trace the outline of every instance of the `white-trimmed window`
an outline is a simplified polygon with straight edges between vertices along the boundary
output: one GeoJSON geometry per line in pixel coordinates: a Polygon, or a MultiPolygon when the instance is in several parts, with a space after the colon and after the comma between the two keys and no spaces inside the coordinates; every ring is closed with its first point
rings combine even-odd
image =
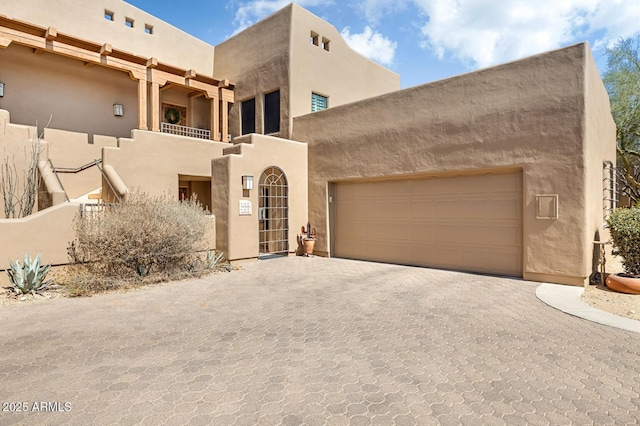
{"type": "Polygon", "coordinates": [[[316,93],[312,93],[311,110],[313,112],[320,111],[328,108],[328,98],[324,96],[320,95],[316,93]]]}

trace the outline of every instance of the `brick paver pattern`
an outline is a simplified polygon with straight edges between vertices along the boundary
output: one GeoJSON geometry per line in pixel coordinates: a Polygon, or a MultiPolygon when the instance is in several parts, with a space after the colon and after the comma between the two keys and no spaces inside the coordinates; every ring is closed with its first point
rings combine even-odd
{"type": "Polygon", "coordinates": [[[584,321],[557,311],[535,299],[536,284],[522,280],[338,259],[289,257],[246,264],[242,270],[133,291],[78,299],[63,299],[35,305],[6,305],[0,312],[0,402],[70,402],[70,411],[12,413],[0,411],[0,424],[289,425],[484,425],[637,424],[640,414],[640,335],[584,321]]]}

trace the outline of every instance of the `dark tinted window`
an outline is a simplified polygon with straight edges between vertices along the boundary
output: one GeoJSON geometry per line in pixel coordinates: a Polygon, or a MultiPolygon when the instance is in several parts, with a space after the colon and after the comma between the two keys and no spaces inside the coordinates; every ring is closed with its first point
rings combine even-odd
{"type": "Polygon", "coordinates": [[[241,120],[242,128],[242,134],[255,133],[255,99],[251,99],[242,102],[241,120]]]}
{"type": "Polygon", "coordinates": [[[280,97],[279,90],[265,95],[264,100],[264,133],[269,134],[279,132],[280,128],[280,97]]]}

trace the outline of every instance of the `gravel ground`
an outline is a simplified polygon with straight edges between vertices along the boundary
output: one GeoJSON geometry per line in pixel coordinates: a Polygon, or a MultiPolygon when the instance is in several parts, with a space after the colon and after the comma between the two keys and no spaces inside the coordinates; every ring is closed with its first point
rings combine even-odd
{"type": "Polygon", "coordinates": [[[636,320],[640,320],[640,295],[633,295],[615,292],[600,284],[596,286],[590,285],[586,286],[585,291],[582,296],[582,301],[596,308],[619,316],[636,320]]]}

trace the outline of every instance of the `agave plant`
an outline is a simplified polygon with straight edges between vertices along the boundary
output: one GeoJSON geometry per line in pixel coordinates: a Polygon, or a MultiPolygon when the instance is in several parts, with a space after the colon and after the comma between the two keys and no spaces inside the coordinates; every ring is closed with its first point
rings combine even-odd
{"type": "Polygon", "coordinates": [[[210,251],[212,250],[207,250],[206,255],[206,262],[208,269],[215,269],[219,264],[225,253],[221,252],[216,255],[215,255],[210,251]]]}
{"type": "Polygon", "coordinates": [[[41,291],[51,284],[52,280],[45,281],[51,265],[49,264],[42,266],[40,264],[40,252],[32,261],[29,255],[25,253],[23,266],[19,260],[13,261],[9,261],[11,267],[7,271],[10,281],[16,293],[21,294],[33,293],[41,291]]]}

